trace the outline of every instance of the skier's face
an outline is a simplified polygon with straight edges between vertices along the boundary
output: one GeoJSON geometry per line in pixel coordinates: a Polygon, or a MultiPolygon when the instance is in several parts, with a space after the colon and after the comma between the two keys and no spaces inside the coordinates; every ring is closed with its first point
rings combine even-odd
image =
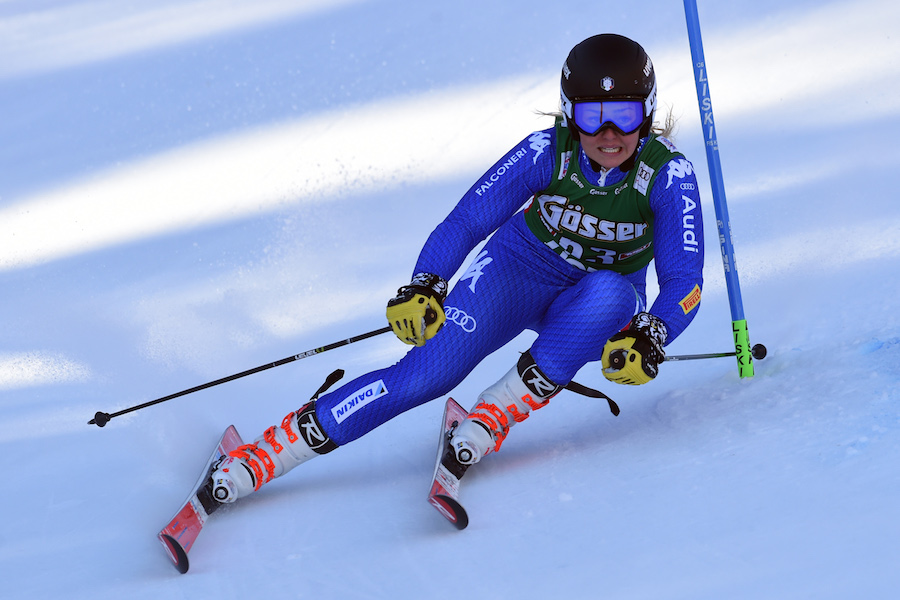
{"type": "Polygon", "coordinates": [[[640,137],[639,130],[629,134],[622,134],[612,127],[604,127],[596,135],[590,136],[580,132],[580,142],[587,156],[602,167],[608,169],[618,167],[630,157],[636,150],[640,137]]]}

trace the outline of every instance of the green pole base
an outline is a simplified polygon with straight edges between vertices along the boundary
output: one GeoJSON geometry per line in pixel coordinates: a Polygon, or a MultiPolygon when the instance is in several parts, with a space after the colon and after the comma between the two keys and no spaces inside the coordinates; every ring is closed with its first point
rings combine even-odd
{"type": "Polygon", "coordinates": [[[732,321],[736,356],[740,378],[754,377],[754,369],[752,353],[746,320],[732,321]]]}

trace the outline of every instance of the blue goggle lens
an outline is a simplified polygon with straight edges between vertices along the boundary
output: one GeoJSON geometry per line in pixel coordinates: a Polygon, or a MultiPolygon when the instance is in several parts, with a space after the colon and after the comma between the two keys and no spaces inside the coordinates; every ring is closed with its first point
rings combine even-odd
{"type": "Polygon", "coordinates": [[[614,126],[624,134],[630,134],[639,129],[644,120],[643,102],[638,100],[607,100],[609,101],[586,102],[579,102],[574,105],[574,121],[579,130],[588,135],[594,135],[602,129],[605,125],[610,124],[614,126]]]}

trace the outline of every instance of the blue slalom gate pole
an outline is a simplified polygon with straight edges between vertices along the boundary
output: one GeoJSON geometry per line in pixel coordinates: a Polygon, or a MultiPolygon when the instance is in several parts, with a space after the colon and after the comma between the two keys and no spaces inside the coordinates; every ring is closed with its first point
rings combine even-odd
{"type": "Polygon", "coordinates": [[[732,319],[732,325],[737,361],[740,377],[751,377],[755,374],[746,319],[744,313],[737,269],[734,252],[730,220],[728,213],[711,100],[709,90],[698,12],[695,0],[684,0],[686,21],[695,77],[699,108],[704,135],[706,151],[727,289],[732,319]]]}

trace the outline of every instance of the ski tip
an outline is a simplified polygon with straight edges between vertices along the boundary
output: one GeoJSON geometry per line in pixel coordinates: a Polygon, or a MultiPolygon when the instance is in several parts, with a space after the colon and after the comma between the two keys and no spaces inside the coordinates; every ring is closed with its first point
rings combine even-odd
{"type": "Polygon", "coordinates": [[[188,556],[186,552],[179,542],[169,535],[164,533],[160,533],[159,538],[163,544],[173,562],[176,569],[182,574],[186,573],[189,568],[188,556]]]}
{"type": "Polygon", "coordinates": [[[441,494],[437,494],[428,498],[433,506],[451,522],[457,529],[462,530],[466,528],[469,522],[467,514],[462,505],[457,500],[447,495],[441,494]]]}
{"type": "Polygon", "coordinates": [[[451,406],[455,407],[460,410],[464,410],[460,404],[453,398],[452,397],[448,397],[446,402],[447,406],[451,406]]]}

